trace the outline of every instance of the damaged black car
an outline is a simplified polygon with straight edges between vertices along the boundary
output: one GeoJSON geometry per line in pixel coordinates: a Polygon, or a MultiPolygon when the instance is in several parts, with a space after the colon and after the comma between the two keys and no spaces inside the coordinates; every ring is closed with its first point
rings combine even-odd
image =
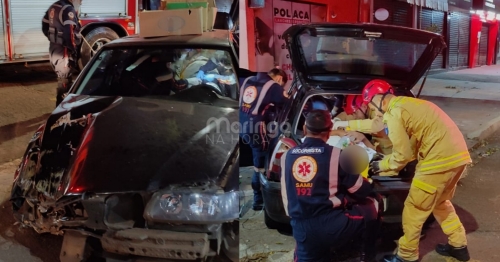
{"type": "Polygon", "coordinates": [[[33,228],[36,232],[64,235],[60,261],[137,261],[144,258],[166,261],[190,260],[203,261],[238,261],[238,232],[239,202],[238,167],[239,157],[238,132],[219,127],[214,119],[224,119],[227,123],[238,122],[238,59],[227,31],[216,30],[199,36],[174,36],[145,39],[138,36],[125,37],[114,41],[101,48],[78,77],[64,100],[38,129],[30,140],[22,161],[15,173],[11,199],[15,217],[22,226],[33,228]]]}

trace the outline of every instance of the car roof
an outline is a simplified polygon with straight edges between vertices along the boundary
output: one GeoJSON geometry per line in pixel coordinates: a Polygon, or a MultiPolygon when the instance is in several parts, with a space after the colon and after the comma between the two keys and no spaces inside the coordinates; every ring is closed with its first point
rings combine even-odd
{"type": "Polygon", "coordinates": [[[107,48],[120,47],[134,45],[149,46],[147,45],[155,46],[165,44],[173,45],[194,46],[214,46],[229,47],[231,46],[230,39],[230,30],[215,30],[213,31],[205,32],[201,35],[176,35],[159,37],[155,37],[145,38],[138,35],[133,35],[120,38],[113,41],[105,45],[107,48]]]}

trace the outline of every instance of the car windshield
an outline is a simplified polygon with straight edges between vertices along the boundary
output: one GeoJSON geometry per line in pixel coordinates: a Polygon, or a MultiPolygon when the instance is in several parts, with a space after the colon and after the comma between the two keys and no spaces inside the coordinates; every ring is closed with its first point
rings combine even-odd
{"type": "Polygon", "coordinates": [[[313,75],[343,74],[356,75],[383,76],[399,76],[410,73],[418,60],[422,55],[427,45],[398,40],[358,38],[338,36],[311,36],[307,34],[300,35],[300,41],[304,56],[303,59],[306,66],[308,74],[313,75]]]}
{"type": "Polygon", "coordinates": [[[171,100],[186,100],[186,98],[192,102],[202,102],[205,98],[200,96],[200,92],[188,92],[194,89],[204,90],[207,95],[222,98],[237,100],[236,94],[238,86],[235,70],[230,53],[224,50],[206,49],[178,49],[161,47],[145,48],[134,47],[130,48],[120,48],[103,50],[90,66],[88,71],[75,91],[76,95],[139,97],[150,97],[163,98],[171,100]]]}

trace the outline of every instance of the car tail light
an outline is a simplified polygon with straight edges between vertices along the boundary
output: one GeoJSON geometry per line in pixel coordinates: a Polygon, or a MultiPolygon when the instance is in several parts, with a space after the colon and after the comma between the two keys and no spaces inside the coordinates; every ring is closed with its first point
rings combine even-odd
{"type": "Polygon", "coordinates": [[[277,176],[277,180],[279,180],[279,176],[281,172],[281,158],[286,151],[290,149],[290,147],[286,144],[280,142],[279,144],[279,148],[277,149],[273,155],[272,161],[269,169],[267,173],[267,175],[268,179],[272,179],[277,176]]]}
{"type": "Polygon", "coordinates": [[[283,155],[284,151],[284,150],[282,151],[277,153],[274,159],[273,163],[271,167],[271,172],[273,172],[279,174],[281,171],[280,166],[281,156],[283,155]]]}

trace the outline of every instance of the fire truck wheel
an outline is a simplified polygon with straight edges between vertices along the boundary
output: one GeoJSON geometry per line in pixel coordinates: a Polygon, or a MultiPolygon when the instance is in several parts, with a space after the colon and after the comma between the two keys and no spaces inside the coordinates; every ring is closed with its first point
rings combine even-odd
{"type": "Polygon", "coordinates": [[[114,31],[108,27],[97,27],[85,35],[85,39],[87,40],[88,44],[83,41],[81,48],[81,54],[78,63],[79,68],[81,71],[84,67],[90,60],[95,52],[100,49],[103,45],[112,41],[119,38],[118,34],[114,31]],[[92,46],[92,52],[90,46],[92,46]]]}

